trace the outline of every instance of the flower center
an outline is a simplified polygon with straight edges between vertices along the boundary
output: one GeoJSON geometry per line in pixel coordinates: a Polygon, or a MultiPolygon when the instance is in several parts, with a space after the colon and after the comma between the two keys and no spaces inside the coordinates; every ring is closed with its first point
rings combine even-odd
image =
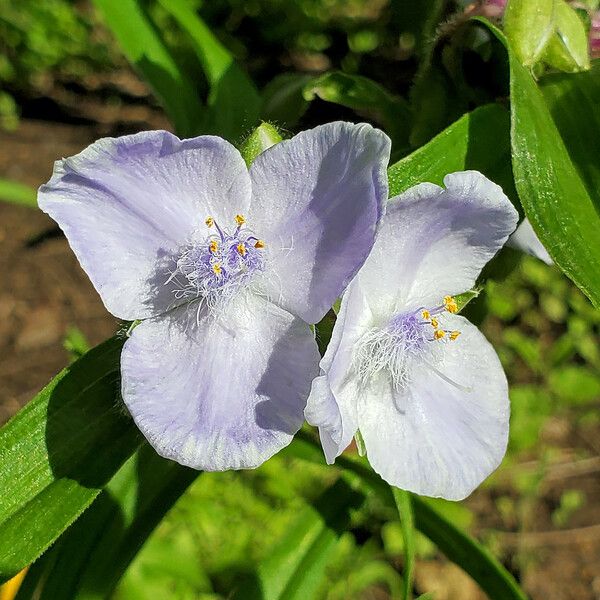
{"type": "Polygon", "coordinates": [[[188,245],[178,259],[176,267],[168,281],[175,281],[181,286],[174,291],[176,299],[201,299],[212,309],[219,302],[230,297],[243,286],[247,285],[256,273],[265,270],[264,242],[258,238],[246,226],[245,218],[238,214],[235,218],[236,227],[232,232],[222,228],[211,216],[207,217],[205,223],[209,231],[203,242],[188,245]]]}
{"type": "MultiPolygon", "coordinates": [[[[457,340],[461,332],[444,329],[440,324],[444,312],[456,313],[458,309],[456,301],[450,296],[446,296],[441,305],[431,308],[421,308],[396,315],[382,328],[372,328],[363,335],[357,345],[353,358],[353,366],[357,371],[360,381],[364,385],[381,372],[386,371],[391,377],[395,389],[403,389],[409,381],[411,373],[411,366],[415,361],[428,363],[425,355],[435,360],[435,352],[431,352],[431,344],[438,345],[457,340]]],[[[427,365],[435,370],[435,365],[427,365]]]]}

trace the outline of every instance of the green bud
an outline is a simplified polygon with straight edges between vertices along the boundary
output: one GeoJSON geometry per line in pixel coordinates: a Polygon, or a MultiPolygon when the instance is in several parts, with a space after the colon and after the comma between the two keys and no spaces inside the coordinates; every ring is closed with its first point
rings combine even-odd
{"type": "Polygon", "coordinates": [[[552,36],[545,50],[543,58],[548,65],[565,72],[576,72],[590,69],[589,47],[588,36],[585,24],[576,11],[563,0],[555,0],[555,32],[552,36]]]}
{"type": "Polygon", "coordinates": [[[272,125],[266,122],[262,122],[246,139],[240,147],[240,152],[246,163],[249,167],[257,156],[272,146],[280,142],[283,138],[277,129],[272,125]]]}
{"type": "Polygon", "coordinates": [[[504,30],[514,52],[521,63],[526,66],[531,67],[540,59],[555,30],[555,0],[509,0],[504,15],[504,30]]]}

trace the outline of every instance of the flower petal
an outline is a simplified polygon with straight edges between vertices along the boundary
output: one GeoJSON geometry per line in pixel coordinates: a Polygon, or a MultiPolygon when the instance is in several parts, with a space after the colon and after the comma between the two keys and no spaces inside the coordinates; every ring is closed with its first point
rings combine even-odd
{"type": "Polygon", "coordinates": [[[137,425],[160,455],[194,468],[208,470],[221,470],[257,467],[289,443],[302,424],[303,412],[313,377],[317,374],[318,352],[314,337],[308,325],[264,299],[249,295],[231,301],[224,313],[218,316],[205,315],[197,321],[193,306],[181,307],[157,318],[145,321],[135,328],[122,353],[123,398],[137,425]]]}
{"type": "Polygon", "coordinates": [[[302,132],[290,140],[281,142],[258,156],[250,170],[253,192],[251,208],[251,222],[265,239],[273,276],[267,285],[267,294],[284,308],[311,323],[319,322],[363,263],[371,249],[388,190],[386,170],[390,149],[390,140],[386,135],[366,124],[335,122],[302,132]]]}
{"type": "Polygon", "coordinates": [[[110,312],[118,317],[131,320],[155,315],[167,309],[174,299],[169,286],[164,286],[177,250],[197,228],[204,227],[204,221],[208,215],[226,222],[248,207],[251,184],[246,166],[238,151],[226,141],[207,135],[184,141],[165,131],[151,131],[128,136],[98,140],[76,156],[56,162],[52,179],[39,190],[38,201],[41,209],[58,222],[76,255],[110,312]]]}
{"type": "Polygon", "coordinates": [[[412,381],[403,394],[393,390],[389,378],[380,376],[358,397],[359,426],[372,467],[390,484],[419,494],[457,500],[465,498],[500,464],[506,450],[509,419],[509,403],[507,383],[502,367],[494,350],[477,328],[461,317],[450,315],[444,318],[451,327],[461,331],[462,335],[455,341],[446,343],[442,353],[443,359],[433,368],[426,364],[415,365],[412,381]]]}
{"type": "Polygon", "coordinates": [[[450,174],[444,180],[446,189],[427,183],[415,186],[403,194],[389,201],[386,215],[372,252],[358,275],[364,288],[369,290],[369,301],[373,309],[383,320],[407,307],[432,306],[439,304],[442,297],[467,291],[473,286],[482,268],[504,244],[517,223],[517,212],[499,187],[475,170],[450,174]]]}
{"type": "Polygon", "coordinates": [[[367,324],[372,318],[363,292],[355,278],[342,297],[342,302],[326,352],[320,363],[321,375],[314,380],[305,411],[305,418],[309,424],[318,427],[321,441],[327,462],[331,465],[349,444],[357,430],[356,400],[359,393],[356,380],[348,375],[351,365],[354,348],[364,331],[367,324]]]}
{"type": "Polygon", "coordinates": [[[525,218],[509,238],[507,245],[535,257],[549,265],[554,265],[553,261],[548,252],[542,244],[534,231],[529,219],[525,218]]]}

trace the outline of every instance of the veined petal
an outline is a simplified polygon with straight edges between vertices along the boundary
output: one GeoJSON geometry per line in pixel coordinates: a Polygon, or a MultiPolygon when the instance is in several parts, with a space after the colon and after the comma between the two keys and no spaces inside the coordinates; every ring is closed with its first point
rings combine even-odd
{"type": "Polygon", "coordinates": [[[355,278],[343,296],[341,305],[326,352],[320,363],[321,375],[314,380],[305,411],[306,420],[311,425],[318,427],[322,445],[327,462],[331,465],[350,443],[358,428],[357,413],[358,382],[351,374],[352,357],[356,344],[365,330],[372,317],[362,290],[355,278]]]}
{"type": "Polygon", "coordinates": [[[393,388],[389,377],[383,374],[372,381],[359,397],[358,408],[359,428],[364,440],[369,460],[373,468],[390,484],[419,494],[455,500],[465,499],[500,463],[505,453],[508,438],[509,410],[508,387],[502,367],[494,350],[477,328],[460,316],[449,315],[444,319],[449,326],[461,331],[459,339],[443,344],[440,361],[414,363],[411,382],[402,393],[393,388]]]}
{"type": "Polygon", "coordinates": [[[554,264],[552,259],[534,231],[529,219],[525,218],[509,238],[507,245],[533,256],[549,265],[554,264]]]}
{"type": "Polygon", "coordinates": [[[267,295],[283,307],[310,323],[316,323],[322,318],[364,262],[372,246],[388,191],[386,170],[390,151],[390,140],[386,135],[366,124],[335,122],[302,132],[291,139],[277,144],[257,157],[250,169],[253,193],[249,219],[265,239],[272,276],[267,284],[267,295]]]}
{"type": "Polygon", "coordinates": [[[208,215],[225,223],[247,209],[251,192],[248,171],[240,154],[232,145],[218,137],[206,136],[183,140],[165,131],[151,131],[128,136],[98,140],[76,156],[56,162],[51,180],[40,188],[38,199],[40,208],[57,221],[108,310],[117,317],[131,320],[156,315],[167,309],[174,299],[170,288],[164,285],[174,261],[174,255],[196,229],[202,227],[208,215]]]}
{"type": "Polygon", "coordinates": [[[443,296],[461,293],[471,288],[483,267],[504,244],[517,223],[517,212],[499,187],[475,170],[450,174],[444,179],[445,189],[427,183],[418,185],[388,202],[387,213],[372,252],[358,275],[364,288],[369,290],[369,303],[381,319],[387,319],[405,307],[436,306],[443,296]]]}
{"type": "Polygon", "coordinates": [[[289,443],[302,424],[304,409],[313,377],[317,374],[319,357],[314,335],[306,324],[264,299],[249,294],[231,302],[219,317],[207,315],[198,319],[193,306],[180,307],[164,315],[143,322],[135,328],[122,353],[123,398],[138,427],[159,454],[187,466],[211,471],[257,467],[289,443]]]}

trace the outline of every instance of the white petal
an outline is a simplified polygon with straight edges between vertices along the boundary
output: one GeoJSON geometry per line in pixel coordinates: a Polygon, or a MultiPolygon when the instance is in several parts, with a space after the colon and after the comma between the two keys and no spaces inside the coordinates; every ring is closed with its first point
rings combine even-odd
{"type": "Polygon", "coordinates": [[[325,354],[320,364],[321,374],[313,383],[305,412],[305,416],[308,423],[319,428],[320,437],[327,461],[330,465],[350,443],[357,430],[356,406],[358,390],[356,380],[350,375],[354,348],[372,317],[362,290],[355,279],[350,285],[343,297],[339,313],[325,354]]]}
{"type": "Polygon", "coordinates": [[[553,265],[553,260],[537,236],[529,220],[525,218],[510,237],[508,241],[507,245],[513,247],[539,259],[549,265],[553,265]]]}
{"type": "Polygon", "coordinates": [[[305,131],[272,147],[257,157],[250,170],[253,194],[249,221],[260,237],[264,237],[273,275],[267,289],[269,296],[287,310],[311,323],[316,323],[323,317],[364,262],[371,249],[388,191],[386,169],[389,158],[390,140],[385,134],[369,125],[336,122],[305,131]]]}
{"type": "Polygon", "coordinates": [[[390,484],[419,494],[457,500],[465,498],[500,464],[506,450],[509,420],[509,402],[506,378],[495,351],[480,332],[463,317],[447,316],[444,322],[463,333],[457,340],[444,343],[441,362],[435,365],[415,364],[412,381],[403,393],[393,390],[389,377],[378,377],[359,398],[359,426],[372,467],[390,484]]]}
{"type": "Polygon", "coordinates": [[[257,467],[289,443],[303,422],[303,414],[312,379],[316,375],[319,356],[313,333],[308,325],[267,301],[250,295],[232,302],[220,317],[204,316],[198,324],[193,306],[181,307],[162,316],[143,322],[135,328],[122,353],[122,396],[137,425],[160,455],[194,468],[208,470],[221,470],[257,467]]]}
{"type": "Polygon", "coordinates": [[[174,300],[171,288],[164,285],[174,265],[177,251],[196,228],[205,228],[204,221],[209,215],[224,223],[233,220],[236,213],[245,211],[249,205],[251,184],[246,166],[239,152],[225,140],[210,135],[182,141],[166,131],[150,131],[133,135],[99,140],[77,155],[57,162],[51,180],[39,189],[39,207],[59,223],[77,257],[110,312],[120,318],[131,320],[161,314],[174,300]]]}
{"type": "Polygon", "coordinates": [[[472,287],[482,268],[504,244],[517,223],[517,212],[499,187],[474,170],[448,175],[444,181],[446,189],[430,184],[420,184],[388,202],[387,212],[372,252],[359,273],[362,287],[369,292],[368,299],[374,311],[384,320],[406,308],[431,307],[439,304],[443,296],[461,293],[472,287]]]}

